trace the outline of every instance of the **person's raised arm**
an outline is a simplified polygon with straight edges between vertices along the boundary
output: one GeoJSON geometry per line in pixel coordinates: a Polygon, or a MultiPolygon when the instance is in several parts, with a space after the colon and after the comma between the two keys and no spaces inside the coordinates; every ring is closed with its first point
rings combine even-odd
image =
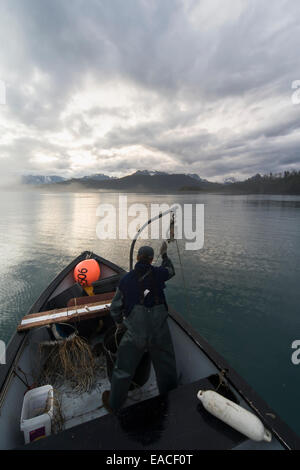
{"type": "Polygon", "coordinates": [[[166,241],[164,241],[161,246],[160,250],[160,254],[162,258],[162,262],[161,267],[165,269],[166,271],[164,278],[164,282],[170,279],[174,276],[175,276],[175,270],[172,262],[168,256],[167,253],[167,249],[168,247],[166,241]]]}

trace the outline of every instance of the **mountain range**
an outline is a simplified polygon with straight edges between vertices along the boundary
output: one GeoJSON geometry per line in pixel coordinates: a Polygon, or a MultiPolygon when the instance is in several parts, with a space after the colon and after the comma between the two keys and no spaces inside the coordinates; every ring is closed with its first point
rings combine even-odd
{"type": "Polygon", "coordinates": [[[27,185],[39,185],[50,184],[59,183],[67,180],[66,179],[66,178],[54,175],[50,176],[34,175],[23,175],[21,178],[21,183],[27,185]]]}
{"type": "MultiPolygon", "coordinates": [[[[22,184],[35,185],[51,184],[54,183],[70,182],[101,181],[115,180],[120,178],[113,177],[100,173],[81,177],[82,178],[74,178],[68,179],[63,177],[57,176],[27,175],[22,175],[22,184]]],[[[132,175],[127,175],[132,177],[133,175],[140,176],[165,176],[170,175],[170,173],[157,171],[139,170],[132,175]]],[[[199,182],[209,182],[201,178],[200,178],[198,174],[186,174],[191,178],[196,180],[199,182]]]]}
{"type": "Polygon", "coordinates": [[[237,181],[233,178],[226,178],[223,183],[214,183],[201,178],[196,174],[170,174],[165,172],[155,171],[140,170],[130,175],[119,178],[112,177],[102,174],[98,174],[86,176],[79,178],[66,179],[58,176],[35,176],[29,175],[23,178],[24,184],[51,189],[59,191],[102,191],[146,193],[201,192],[208,192],[230,194],[300,194],[300,171],[285,172],[279,175],[266,175],[262,176],[258,174],[244,181],[237,181]]]}
{"type": "MultiPolygon", "coordinates": [[[[193,190],[197,191],[205,189],[212,189],[217,186],[216,183],[212,183],[200,178],[198,174],[169,174],[165,172],[155,171],[140,170],[130,175],[119,178],[115,178],[100,174],[87,176],[80,178],[73,178],[68,180],[58,181],[51,184],[51,189],[64,190],[69,190],[76,187],[79,190],[95,190],[123,192],[143,192],[166,193],[179,191],[183,188],[188,188],[189,191],[193,190]]],[[[38,177],[38,185],[41,184],[38,177]]]]}

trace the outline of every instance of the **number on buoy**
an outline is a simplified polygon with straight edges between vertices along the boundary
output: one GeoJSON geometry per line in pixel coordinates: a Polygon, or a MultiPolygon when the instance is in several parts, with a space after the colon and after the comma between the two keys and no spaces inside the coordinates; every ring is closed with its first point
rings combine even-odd
{"type": "Polygon", "coordinates": [[[98,280],[100,276],[101,272],[100,267],[98,263],[95,259],[89,259],[81,262],[75,267],[74,272],[74,280],[78,283],[83,287],[91,287],[92,283],[98,280]]]}

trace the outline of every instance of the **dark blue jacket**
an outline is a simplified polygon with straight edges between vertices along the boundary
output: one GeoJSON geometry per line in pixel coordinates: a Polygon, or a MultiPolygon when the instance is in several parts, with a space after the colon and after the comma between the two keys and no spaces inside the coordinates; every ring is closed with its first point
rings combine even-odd
{"type": "MultiPolygon", "coordinates": [[[[133,270],[125,275],[120,282],[119,286],[119,290],[122,296],[122,313],[125,317],[129,315],[134,306],[138,304],[142,304],[149,308],[153,307],[156,304],[165,304],[167,307],[164,292],[165,286],[165,282],[175,275],[175,271],[171,260],[164,254],[162,265],[159,268],[154,266],[140,262],[136,263],[134,270],[133,270]],[[143,292],[147,290],[150,291],[145,296],[143,292]]],[[[112,301],[111,312],[114,310],[114,301],[112,301]]],[[[118,316],[117,307],[116,310],[114,317],[118,316]]]]}

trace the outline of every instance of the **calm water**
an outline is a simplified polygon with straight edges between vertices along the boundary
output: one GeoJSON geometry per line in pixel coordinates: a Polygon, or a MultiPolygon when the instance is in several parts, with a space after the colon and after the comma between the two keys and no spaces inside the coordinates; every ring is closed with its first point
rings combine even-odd
{"type": "MultiPolygon", "coordinates": [[[[184,289],[175,245],[170,245],[169,254],[177,269],[177,275],[168,285],[167,293],[170,304],[174,305],[203,336],[207,339],[274,409],[300,434],[299,405],[300,367],[291,363],[291,343],[300,337],[300,197],[195,195],[167,196],[129,195],[129,202],[205,203],[205,244],[203,250],[196,252],[185,252],[183,242],[179,242],[187,285],[191,300],[188,310],[184,306],[184,289]]],[[[96,215],[96,208],[101,203],[118,202],[118,194],[59,194],[13,193],[2,193],[0,201],[0,251],[2,270],[2,282],[0,286],[0,339],[8,342],[18,322],[41,292],[61,269],[82,251],[90,249],[127,269],[130,241],[99,241],[96,236],[96,226],[100,219],[96,215]]],[[[156,250],[161,244],[157,241],[151,244],[156,250]]]]}

